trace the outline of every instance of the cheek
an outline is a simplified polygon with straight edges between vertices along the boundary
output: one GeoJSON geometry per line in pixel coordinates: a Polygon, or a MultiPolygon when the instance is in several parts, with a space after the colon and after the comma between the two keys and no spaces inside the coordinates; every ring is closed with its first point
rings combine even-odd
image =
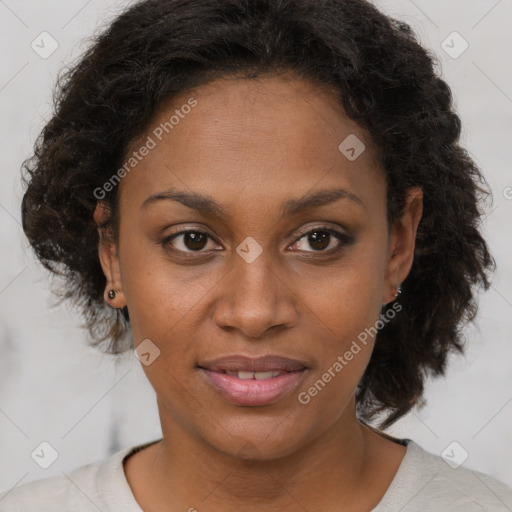
{"type": "Polygon", "coordinates": [[[316,329],[310,331],[310,336],[314,341],[314,351],[318,364],[309,380],[304,402],[321,395],[319,402],[339,403],[350,398],[365,370],[371,356],[375,339],[379,326],[379,317],[382,305],[381,294],[384,275],[384,268],[381,246],[370,247],[370,243],[361,243],[335,272],[330,272],[328,279],[306,280],[307,288],[314,290],[309,296],[307,309],[311,312],[311,325],[316,324],[316,329]]]}
{"type": "Polygon", "coordinates": [[[367,243],[363,241],[350,252],[340,265],[329,270],[325,269],[303,278],[304,299],[325,330],[338,340],[334,344],[338,350],[343,349],[350,340],[355,339],[367,327],[374,324],[378,318],[382,305],[382,292],[384,280],[384,259],[381,249],[371,239],[367,243]]]}
{"type": "Polygon", "coordinates": [[[198,345],[205,314],[204,308],[215,289],[215,282],[222,277],[222,272],[207,271],[200,266],[192,267],[179,266],[171,263],[153,247],[147,249],[142,245],[130,247],[130,252],[123,261],[122,274],[123,284],[129,309],[132,332],[136,347],[144,340],[149,340],[156,345],[157,358],[150,364],[141,366],[148,380],[160,399],[166,404],[172,404],[175,414],[181,415],[181,420],[192,413],[193,405],[198,399],[194,392],[197,377],[195,367],[198,355],[198,345]]]}
{"type": "Polygon", "coordinates": [[[136,342],[151,337],[162,342],[168,339],[179,341],[177,337],[173,336],[173,331],[182,329],[187,316],[192,317],[214,286],[214,274],[204,266],[181,266],[171,262],[165,255],[164,249],[151,242],[144,240],[139,243],[127,243],[122,247],[121,272],[122,284],[129,310],[132,330],[136,342]]]}

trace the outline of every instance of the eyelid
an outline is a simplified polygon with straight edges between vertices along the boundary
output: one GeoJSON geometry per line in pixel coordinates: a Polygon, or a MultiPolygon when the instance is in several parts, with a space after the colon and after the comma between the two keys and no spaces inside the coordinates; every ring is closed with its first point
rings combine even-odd
{"type": "Polygon", "coordinates": [[[182,228],[178,228],[174,231],[169,234],[167,238],[172,236],[177,235],[188,232],[194,232],[207,234],[209,236],[213,239],[215,239],[216,238],[212,235],[210,233],[207,229],[201,226],[193,227],[195,226],[189,226],[182,228]]]}
{"type": "Polygon", "coordinates": [[[341,227],[337,227],[331,226],[327,224],[317,224],[315,225],[310,225],[303,229],[299,231],[299,236],[292,242],[294,243],[302,238],[303,236],[308,234],[313,231],[318,230],[318,231],[323,230],[332,234],[336,234],[343,235],[348,237],[349,236],[341,227]]]}

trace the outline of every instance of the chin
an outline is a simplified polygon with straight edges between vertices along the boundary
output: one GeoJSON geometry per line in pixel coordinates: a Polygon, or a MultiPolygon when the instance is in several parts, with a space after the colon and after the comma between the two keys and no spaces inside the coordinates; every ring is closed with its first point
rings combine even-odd
{"type": "Polygon", "coordinates": [[[214,431],[203,431],[198,432],[206,443],[216,450],[228,456],[243,460],[258,461],[269,461],[288,456],[293,454],[305,446],[322,433],[322,425],[316,425],[313,420],[309,426],[305,420],[303,411],[290,412],[283,409],[283,414],[265,416],[249,414],[244,417],[235,414],[230,418],[219,418],[218,424],[219,428],[214,431]],[[318,428],[318,434],[314,433],[318,428]]]}

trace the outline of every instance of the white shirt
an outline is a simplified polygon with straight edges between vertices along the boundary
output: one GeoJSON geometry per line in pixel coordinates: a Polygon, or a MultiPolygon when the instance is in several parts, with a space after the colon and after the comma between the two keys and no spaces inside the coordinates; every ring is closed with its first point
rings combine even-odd
{"type": "MultiPolygon", "coordinates": [[[[512,489],[490,477],[477,472],[462,468],[452,469],[441,457],[430,454],[411,440],[402,440],[408,448],[396,475],[382,500],[371,512],[442,512],[447,511],[470,512],[497,512],[512,511],[512,489]]],[[[33,481],[0,493],[0,512],[143,512],[134,497],[125,475],[123,465],[124,458],[158,441],[155,441],[121,450],[106,458],[75,469],[68,475],[64,474],[33,481]]]]}

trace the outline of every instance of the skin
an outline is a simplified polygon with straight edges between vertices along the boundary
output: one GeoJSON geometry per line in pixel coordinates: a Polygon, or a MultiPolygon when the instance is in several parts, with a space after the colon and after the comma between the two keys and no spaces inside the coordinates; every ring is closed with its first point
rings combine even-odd
{"type": "MultiPolygon", "coordinates": [[[[135,345],[149,338],[159,349],[161,355],[143,369],[156,393],[164,439],[125,460],[124,470],[134,496],[144,510],[272,511],[335,510],[371,510],[385,494],[407,449],[360,424],[356,419],[354,392],[371,356],[373,339],[306,405],[299,403],[298,394],[308,390],[365,329],[376,323],[383,303],[395,301],[396,286],[404,281],[412,265],[417,226],[422,215],[422,191],[417,187],[409,189],[404,214],[388,229],[386,218],[386,180],[367,132],[345,116],[333,91],[292,75],[267,76],[254,79],[224,78],[175,97],[159,109],[146,133],[132,144],[132,150],[141,147],[152,130],[193,97],[198,103],[119,184],[120,220],[118,244],[100,231],[99,257],[107,280],[104,299],[115,309],[128,305],[135,345]],[[305,361],[310,368],[297,388],[273,405],[239,407],[228,402],[209,385],[197,367],[198,362],[231,354],[258,355],[275,354],[305,361]],[[168,199],[141,206],[149,196],[172,188],[208,195],[230,211],[226,218],[205,214],[168,199]],[[318,190],[343,188],[360,198],[361,203],[345,198],[281,218],[280,204],[318,190]],[[325,225],[354,238],[350,245],[331,236],[318,251],[308,240],[307,232],[325,225]],[[355,134],[367,148],[355,161],[349,161],[337,147],[349,134],[355,134]],[[198,246],[180,236],[162,246],[163,239],[189,226],[211,236],[198,246]],[[235,250],[250,235],[262,247],[262,253],[249,264],[235,250]],[[110,289],[119,290],[114,300],[107,297],[110,289]]],[[[98,223],[109,213],[101,200],[94,215],[98,223]]]]}

